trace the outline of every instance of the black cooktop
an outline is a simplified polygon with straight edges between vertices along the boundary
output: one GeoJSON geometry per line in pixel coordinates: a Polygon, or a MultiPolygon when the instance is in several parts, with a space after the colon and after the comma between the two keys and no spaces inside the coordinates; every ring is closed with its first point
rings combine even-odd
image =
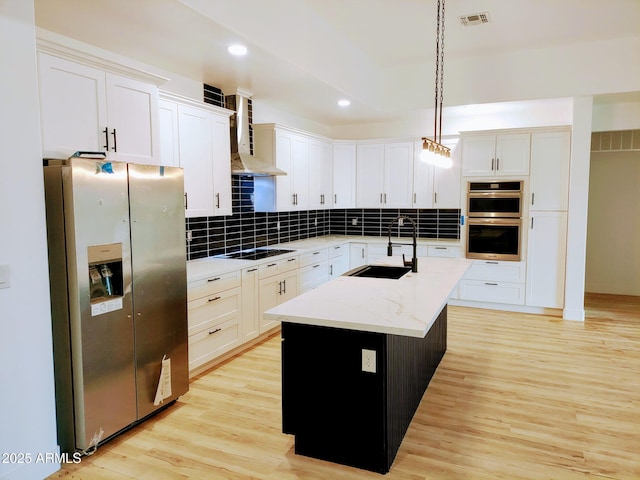
{"type": "Polygon", "coordinates": [[[292,252],[295,250],[280,249],[260,248],[256,248],[254,249],[246,250],[230,253],[225,255],[226,258],[239,259],[256,260],[292,252]]]}

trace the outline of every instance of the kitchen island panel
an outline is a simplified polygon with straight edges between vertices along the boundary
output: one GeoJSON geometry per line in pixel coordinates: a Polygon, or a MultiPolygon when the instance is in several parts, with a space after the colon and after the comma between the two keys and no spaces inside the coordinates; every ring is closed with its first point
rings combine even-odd
{"type": "Polygon", "coordinates": [[[283,432],[295,435],[295,452],[300,454],[382,473],[388,472],[408,427],[427,387],[446,350],[446,305],[424,338],[284,322],[282,326],[283,418],[283,432]],[[365,372],[362,368],[362,349],[376,351],[376,373],[365,372]]]}

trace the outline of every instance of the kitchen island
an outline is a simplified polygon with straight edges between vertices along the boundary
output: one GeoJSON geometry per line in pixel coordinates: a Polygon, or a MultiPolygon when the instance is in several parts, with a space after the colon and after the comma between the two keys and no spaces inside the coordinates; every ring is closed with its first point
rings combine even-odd
{"type": "Polygon", "coordinates": [[[410,422],[433,375],[446,350],[447,300],[470,265],[468,260],[445,258],[420,258],[419,272],[409,272],[398,279],[366,278],[344,275],[264,313],[267,318],[282,321],[282,388],[283,432],[295,435],[295,453],[383,473],[388,472],[410,422]]]}

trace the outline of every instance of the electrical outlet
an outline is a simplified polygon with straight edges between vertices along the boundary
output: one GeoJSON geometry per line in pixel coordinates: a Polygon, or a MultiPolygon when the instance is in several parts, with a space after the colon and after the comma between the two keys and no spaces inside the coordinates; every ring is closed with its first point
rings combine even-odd
{"type": "Polygon", "coordinates": [[[352,224],[353,226],[357,226],[358,224],[358,218],[353,218],[352,220],[352,224]]]}
{"type": "Polygon", "coordinates": [[[362,349],[362,372],[376,373],[376,351],[374,350],[362,349]]]}
{"type": "Polygon", "coordinates": [[[314,226],[316,226],[317,228],[318,223],[317,219],[318,218],[314,219],[314,226]]]}
{"type": "Polygon", "coordinates": [[[276,225],[276,230],[279,231],[280,229],[280,222],[278,221],[276,225]]]}
{"type": "Polygon", "coordinates": [[[186,240],[187,242],[191,242],[193,238],[191,230],[187,230],[186,235],[186,240]]]}

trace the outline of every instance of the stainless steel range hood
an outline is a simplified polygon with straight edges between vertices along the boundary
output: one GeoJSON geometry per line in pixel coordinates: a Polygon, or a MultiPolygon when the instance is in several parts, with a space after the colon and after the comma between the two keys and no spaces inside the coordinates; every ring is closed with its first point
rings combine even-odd
{"type": "Polygon", "coordinates": [[[231,175],[261,176],[265,176],[286,175],[287,173],[271,164],[252,155],[251,151],[249,131],[250,124],[249,115],[249,97],[238,92],[233,97],[235,96],[236,114],[230,118],[231,162],[231,175]]]}

